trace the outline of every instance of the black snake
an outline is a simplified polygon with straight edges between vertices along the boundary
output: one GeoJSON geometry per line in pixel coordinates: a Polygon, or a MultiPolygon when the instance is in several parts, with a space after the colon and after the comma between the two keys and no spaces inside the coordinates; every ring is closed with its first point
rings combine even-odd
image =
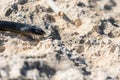
{"type": "Polygon", "coordinates": [[[36,36],[40,38],[44,36],[43,35],[45,34],[45,31],[44,31],[40,28],[39,27],[27,24],[15,22],[9,21],[2,21],[1,19],[0,24],[0,31],[8,31],[16,33],[21,34],[30,38],[35,39],[36,37],[36,36]]]}

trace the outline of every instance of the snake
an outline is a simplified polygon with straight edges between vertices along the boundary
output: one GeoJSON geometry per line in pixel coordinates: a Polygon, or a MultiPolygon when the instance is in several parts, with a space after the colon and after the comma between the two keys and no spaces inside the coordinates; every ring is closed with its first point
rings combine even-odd
{"type": "Polygon", "coordinates": [[[9,21],[0,20],[0,31],[8,31],[23,35],[28,37],[32,39],[37,39],[41,38],[45,35],[45,31],[41,28],[37,26],[28,24],[22,23],[17,22],[9,21]]]}

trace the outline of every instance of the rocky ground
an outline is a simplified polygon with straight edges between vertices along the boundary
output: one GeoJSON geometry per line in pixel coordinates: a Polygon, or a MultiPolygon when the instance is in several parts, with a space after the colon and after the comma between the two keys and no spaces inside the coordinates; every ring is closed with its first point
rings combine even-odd
{"type": "Polygon", "coordinates": [[[53,0],[60,10],[65,13],[65,14],[68,19],[62,17],[57,15],[51,8],[45,0],[0,0],[0,19],[3,20],[18,22],[25,23],[38,26],[42,28],[49,36],[44,39],[35,41],[31,40],[27,37],[7,31],[0,31],[0,80],[120,80],[120,23],[120,0],[53,0]]]}

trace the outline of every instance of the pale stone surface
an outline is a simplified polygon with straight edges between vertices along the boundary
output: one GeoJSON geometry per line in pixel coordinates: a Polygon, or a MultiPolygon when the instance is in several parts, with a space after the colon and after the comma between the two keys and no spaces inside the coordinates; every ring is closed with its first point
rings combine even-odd
{"type": "Polygon", "coordinates": [[[120,4],[120,0],[53,0],[58,7],[65,16],[59,16],[51,10],[50,6],[47,4],[45,0],[18,0],[23,2],[16,3],[19,1],[17,0],[5,0],[7,1],[0,0],[0,20],[4,20],[25,23],[38,26],[45,30],[46,34],[44,39],[37,41],[33,41],[25,36],[7,31],[0,31],[0,80],[18,79],[23,80],[27,79],[42,80],[99,80],[105,80],[109,79],[114,80],[119,80],[120,78],[120,50],[120,4]],[[75,24],[76,19],[79,21],[75,24]]]}
{"type": "Polygon", "coordinates": [[[71,68],[67,69],[69,70],[63,71],[58,71],[56,75],[54,76],[53,80],[84,80],[83,77],[83,75],[79,72],[81,71],[71,68]]]}

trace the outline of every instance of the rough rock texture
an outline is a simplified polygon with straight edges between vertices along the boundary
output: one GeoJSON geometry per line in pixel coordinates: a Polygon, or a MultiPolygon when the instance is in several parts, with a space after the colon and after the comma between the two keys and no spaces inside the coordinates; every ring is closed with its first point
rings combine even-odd
{"type": "Polygon", "coordinates": [[[64,12],[67,17],[74,22],[75,21],[75,25],[71,24],[68,20],[56,15],[56,13],[52,11],[48,4],[43,0],[5,0],[7,1],[0,0],[0,19],[3,20],[19,22],[23,23],[32,24],[41,27],[47,33],[46,38],[38,41],[33,41],[28,38],[18,34],[7,31],[8,32],[0,31],[0,80],[20,80],[18,79],[25,80],[63,80],[120,80],[120,8],[120,0],[54,0],[56,5],[60,8],[60,10],[64,12]],[[80,24],[78,23],[80,19],[80,24]]]}

